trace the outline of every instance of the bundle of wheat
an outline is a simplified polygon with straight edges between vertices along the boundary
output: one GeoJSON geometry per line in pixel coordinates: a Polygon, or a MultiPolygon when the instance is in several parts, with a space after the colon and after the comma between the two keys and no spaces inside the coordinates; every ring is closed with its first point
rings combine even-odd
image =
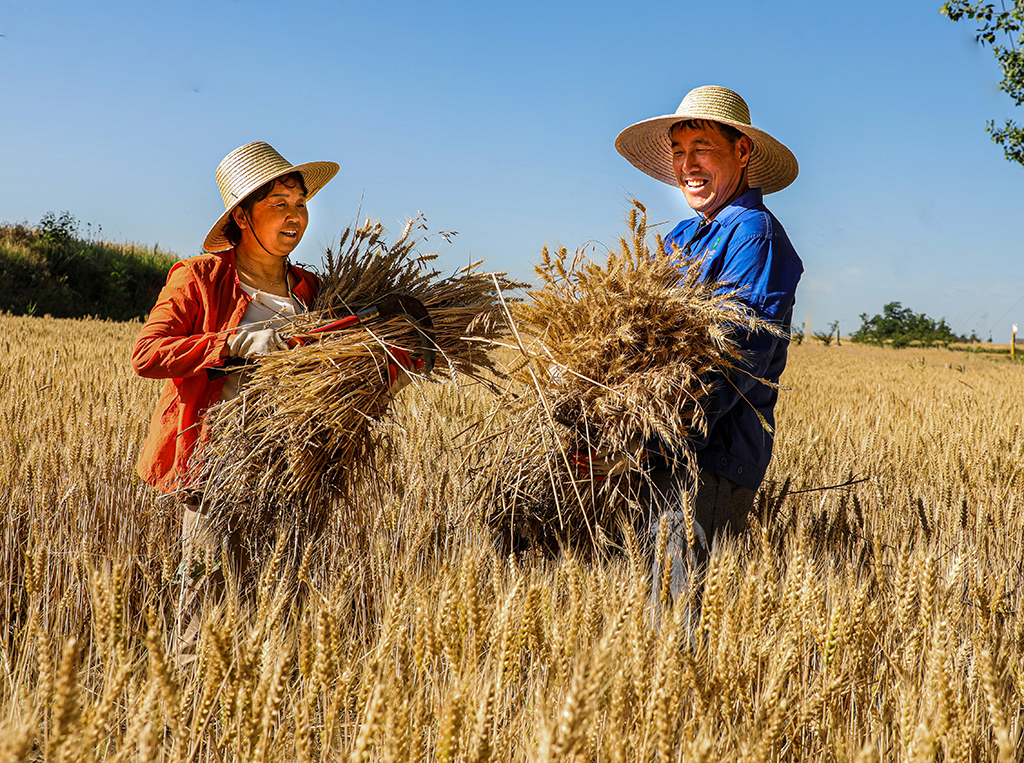
{"type": "MultiPolygon", "coordinates": [[[[508,292],[527,287],[525,283],[512,281],[504,274],[478,271],[482,261],[473,262],[451,276],[442,278],[440,272],[427,266],[437,255],[417,253],[416,248],[421,241],[413,233],[426,228],[422,216],[407,223],[397,241],[389,247],[382,240],[384,229],[378,221],[369,221],[362,227],[346,230],[340,239],[337,256],[330,248],[326,251],[316,311],[333,317],[348,315],[389,296],[404,295],[415,297],[425,305],[433,321],[440,358],[439,367],[451,369],[470,377],[486,379],[497,371],[490,353],[496,340],[507,336],[507,329],[497,296],[499,291],[508,292]]],[[[397,345],[412,348],[419,344],[415,328],[408,323],[386,336],[397,345]]],[[[448,240],[452,234],[442,231],[441,236],[448,240]]]]}
{"type": "Polygon", "coordinates": [[[553,257],[545,250],[537,272],[544,286],[512,309],[522,354],[512,375],[516,383],[499,403],[503,416],[491,420],[505,441],[500,464],[485,468],[484,490],[494,496],[491,521],[507,537],[538,536],[561,543],[579,538],[600,541],[629,516],[623,514],[643,477],[643,463],[654,444],[675,468],[695,470],[688,443],[691,435],[706,432],[704,405],[715,384],[726,383],[742,357],[734,338],[740,331],[781,333],[779,328],[762,320],[742,302],[742,291],[703,281],[699,262],[683,258],[679,252],[667,252],[659,235],[651,252],[644,206],[635,201],[629,215],[630,238],[622,238],[603,268],[579,255],[570,260],[564,247],[553,257]],[[599,482],[575,463],[583,452],[583,463],[615,461],[621,472],[599,482]]]}
{"type": "MultiPolygon", "coordinates": [[[[422,339],[414,324],[401,315],[343,331],[323,334],[307,344],[263,358],[248,371],[241,396],[213,407],[207,417],[209,436],[196,463],[213,523],[221,530],[241,531],[250,544],[258,545],[281,530],[303,534],[318,532],[352,481],[372,470],[377,439],[372,424],[385,416],[390,404],[388,365],[397,347],[416,354],[422,339]]],[[[363,227],[346,229],[341,239],[341,255],[326,251],[319,296],[312,312],[295,321],[288,331],[298,335],[317,325],[361,310],[391,295],[410,295],[425,303],[433,322],[437,353],[436,371],[456,372],[476,378],[491,378],[495,371],[489,352],[503,329],[496,290],[520,288],[501,273],[479,273],[476,262],[447,278],[423,265],[436,255],[418,255],[411,222],[393,246],[385,245],[382,225],[370,220],[363,227]]],[[[417,384],[428,378],[413,372],[417,384]]]]}

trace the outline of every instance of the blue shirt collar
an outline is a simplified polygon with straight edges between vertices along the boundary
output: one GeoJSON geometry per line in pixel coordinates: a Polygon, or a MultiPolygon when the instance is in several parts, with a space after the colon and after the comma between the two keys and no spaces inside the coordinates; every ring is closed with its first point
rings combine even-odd
{"type": "Polygon", "coordinates": [[[718,223],[722,225],[726,225],[733,219],[747,209],[751,209],[759,207],[763,205],[763,194],[761,188],[752,188],[721,209],[712,222],[718,223]]]}

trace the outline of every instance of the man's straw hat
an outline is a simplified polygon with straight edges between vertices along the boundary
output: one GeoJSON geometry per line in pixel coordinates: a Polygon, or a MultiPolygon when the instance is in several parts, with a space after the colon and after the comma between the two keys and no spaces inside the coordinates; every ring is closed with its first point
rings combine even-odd
{"type": "Polygon", "coordinates": [[[216,178],[226,209],[207,235],[203,247],[206,252],[217,252],[229,249],[233,246],[224,235],[224,227],[234,209],[251,193],[272,180],[289,173],[297,171],[301,173],[307,190],[307,200],[312,198],[339,170],[339,164],[332,162],[312,162],[293,166],[279,154],[275,149],[265,142],[254,142],[242,146],[229,153],[217,167],[216,178]]]}
{"type": "Polygon", "coordinates": [[[790,185],[798,175],[798,161],[787,147],[767,133],[751,125],[749,108],[746,103],[736,92],[720,86],[703,86],[690,91],[685,97],[674,114],[647,119],[624,129],[618,136],[615,143],[617,150],[635,166],[647,174],[672,186],[678,186],[678,181],[673,172],[670,130],[675,123],[685,120],[708,120],[730,125],[750,138],[754,146],[747,173],[748,182],[751,188],[761,188],[764,194],[776,192],[790,185]]]}

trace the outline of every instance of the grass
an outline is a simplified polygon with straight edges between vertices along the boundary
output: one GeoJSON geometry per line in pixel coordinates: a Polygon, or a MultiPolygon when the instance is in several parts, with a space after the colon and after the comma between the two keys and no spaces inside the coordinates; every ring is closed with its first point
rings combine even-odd
{"type": "Polygon", "coordinates": [[[776,456],[747,533],[715,554],[693,639],[680,607],[657,627],[652,624],[646,562],[634,537],[620,551],[598,559],[509,557],[496,553],[481,517],[481,479],[463,464],[494,445],[474,442],[470,428],[490,414],[493,398],[481,385],[410,387],[376,434],[392,448],[377,477],[357,484],[346,529],[300,551],[300,569],[279,574],[277,563],[291,549],[267,549],[256,585],[230,593],[204,623],[199,665],[179,672],[168,653],[179,550],[176,507],[158,501],[132,474],[159,386],[131,376],[128,357],[138,324],[0,316],[5,359],[0,373],[0,499],[7,508],[0,520],[0,760],[324,761],[478,760],[1016,760],[1024,713],[1024,616],[1019,588],[1024,526],[1024,368],[989,358],[941,350],[793,346],[779,409],[776,456]]]}

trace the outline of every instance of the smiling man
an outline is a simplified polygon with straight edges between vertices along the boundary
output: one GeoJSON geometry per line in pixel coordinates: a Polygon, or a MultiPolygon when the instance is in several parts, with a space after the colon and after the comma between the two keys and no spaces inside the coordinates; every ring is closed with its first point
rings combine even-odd
{"type": "MultiPolygon", "coordinates": [[[[763,204],[763,195],[782,190],[796,179],[799,165],[791,151],[767,133],[752,126],[748,106],[738,94],[724,87],[704,86],[688,93],[674,114],[645,120],[622,130],[616,141],[616,149],[641,171],[680,189],[697,216],[680,222],[667,237],[665,245],[702,270],[705,279],[741,292],[741,299],[763,318],[790,332],[796,289],[803,267],[781,224],[763,204]]],[[[692,571],[700,575],[716,535],[736,536],[743,529],[772,455],[777,384],[787,361],[788,338],[740,332],[735,338],[746,356],[743,368],[718,381],[712,397],[706,401],[707,434],[692,440],[700,472],[697,486],[687,485],[685,474],[672,468],[674,455],[655,442],[650,449],[651,486],[643,498],[648,503],[652,536],[656,534],[663,514],[669,519],[668,559],[672,560],[672,597],[682,594],[692,571]],[[681,491],[689,491],[693,501],[695,548],[688,548],[681,491]]],[[[659,559],[653,561],[653,580],[660,581],[659,559]]]]}

